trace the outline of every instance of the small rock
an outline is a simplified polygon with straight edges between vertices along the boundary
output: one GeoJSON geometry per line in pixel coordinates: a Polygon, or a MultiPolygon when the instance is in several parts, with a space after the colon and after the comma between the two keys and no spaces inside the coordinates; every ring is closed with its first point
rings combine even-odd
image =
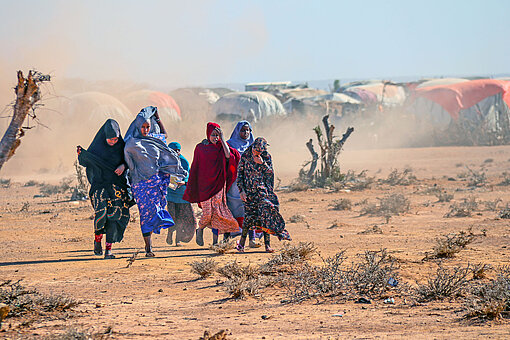
{"type": "Polygon", "coordinates": [[[163,292],[163,289],[159,289],[158,292],[163,292]]]}
{"type": "Polygon", "coordinates": [[[334,317],[343,317],[343,313],[338,313],[336,314],[331,315],[334,317]]]}
{"type": "Polygon", "coordinates": [[[260,317],[264,320],[270,319],[272,317],[268,315],[263,315],[260,317]]]}

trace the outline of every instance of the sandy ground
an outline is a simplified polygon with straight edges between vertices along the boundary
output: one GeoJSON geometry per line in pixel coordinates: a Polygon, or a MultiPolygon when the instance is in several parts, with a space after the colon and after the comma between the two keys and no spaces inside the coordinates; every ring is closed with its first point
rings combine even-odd
{"type": "MultiPolygon", "coordinates": [[[[65,294],[83,302],[65,317],[54,317],[29,315],[23,318],[9,318],[3,324],[0,338],[28,338],[59,334],[71,328],[99,333],[111,326],[113,332],[109,338],[120,339],[150,338],[171,339],[198,339],[206,329],[215,332],[221,329],[229,329],[231,339],[410,338],[509,338],[510,326],[507,320],[473,323],[462,318],[465,311],[459,301],[433,302],[413,305],[398,298],[392,306],[376,300],[370,305],[356,304],[352,301],[343,302],[284,304],[285,291],[271,288],[263,292],[261,297],[233,301],[218,283],[219,275],[201,281],[190,270],[189,262],[213,256],[213,252],[206,247],[198,247],[194,240],[180,247],[166,245],[164,234],[154,237],[156,258],[138,257],[130,267],[126,268],[128,258],[144,246],[138,223],[130,223],[122,243],[113,245],[117,259],[105,260],[92,254],[92,209],[89,202],[69,202],[67,196],[33,197],[40,192],[37,187],[25,187],[20,179],[8,188],[0,188],[0,236],[2,243],[0,279],[23,279],[24,284],[47,294],[65,294]],[[332,317],[341,312],[344,317],[332,317]],[[27,202],[28,209],[20,211],[27,202]]],[[[414,286],[425,281],[437,268],[433,261],[421,261],[434,245],[436,237],[472,227],[477,234],[485,228],[488,236],[478,238],[454,258],[445,261],[445,266],[463,265],[482,262],[493,266],[510,265],[510,225],[508,220],[496,218],[498,211],[478,210],[472,217],[444,218],[451,203],[437,203],[437,197],[419,193],[435,183],[455,193],[454,202],[472,195],[483,201],[501,199],[500,207],[510,202],[510,187],[495,185],[502,180],[502,171],[510,171],[510,146],[496,147],[466,147],[347,151],[342,156],[343,171],[369,169],[369,175],[384,179],[392,168],[412,167],[419,182],[409,186],[376,185],[373,189],[357,192],[332,192],[320,189],[291,193],[279,192],[282,213],[285,219],[297,214],[304,215],[307,223],[287,223],[294,242],[313,241],[323,256],[330,256],[343,249],[351,260],[364,251],[386,248],[391,255],[399,259],[400,273],[404,281],[414,286]],[[389,224],[381,217],[360,216],[360,205],[353,205],[365,199],[372,201],[391,193],[402,193],[411,200],[410,212],[390,219],[389,224]],[[456,175],[466,171],[464,164],[478,170],[483,163],[487,167],[489,185],[469,191],[466,182],[458,179],[456,175]],[[349,198],[353,204],[352,211],[333,211],[328,205],[340,198],[349,198]],[[383,234],[358,234],[375,224],[382,229],[383,234]],[[342,223],[339,228],[327,229],[336,221],[342,223]]],[[[252,249],[243,254],[229,254],[213,258],[222,264],[235,259],[244,263],[258,264],[267,261],[269,254],[252,249]]],[[[278,174],[286,184],[296,172],[278,174]]],[[[272,244],[277,250],[283,245],[273,237],[272,244]]],[[[206,230],[206,242],[210,242],[212,234],[206,230]]]]}

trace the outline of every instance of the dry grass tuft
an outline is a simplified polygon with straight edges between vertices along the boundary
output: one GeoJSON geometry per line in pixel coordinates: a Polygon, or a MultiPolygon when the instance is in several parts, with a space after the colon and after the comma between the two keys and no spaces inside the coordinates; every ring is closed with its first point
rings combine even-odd
{"type": "Polygon", "coordinates": [[[413,172],[412,168],[406,168],[400,172],[398,169],[393,169],[386,179],[381,179],[378,181],[382,184],[387,184],[393,186],[399,185],[404,186],[410,185],[416,183],[417,179],[413,172]]]}
{"type": "Polygon", "coordinates": [[[449,212],[444,215],[445,218],[458,217],[470,217],[473,211],[475,211],[478,207],[479,203],[476,198],[477,197],[471,196],[467,198],[464,198],[462,202],[459,203],[455,202],[450,206],[449,212]]]}
{"type": "Polygon", "coordinates": [[[375,181],[375,177],[371,177],[367,175],[368,171],[364,170],[356,174],[353,170],[349,170],[346,174],[342,175],[342,179],[332,184],[332,188],[334,191],[338,191],[342,190],[347,189],[354,191],[361,191],[370,188],[375,181]]]}
{"type": "Polygon", "coordinates": [[[289,223],[302,223],[306,221],[304,215],[300,215],[299,214],[291,216],[288,220],[289,223]]]}
{"type": "Polygon", "coordinates": [[[430,258],[452,258],[469,244],[474,241],[477,236],[481,236],[473,233],[471,227],[466,231],[461,231],[458,233],[451,233],[444,236],[436,239],[436,244],[433,249],[432,254],[430,258]]]}
{"type": "Polygon", "coordinates": [[[361,208],[360,215],[385,216],[387,223],[392,216],[397,215],[408,212],[410,209],[410,201],[402,194],[391,194],[382,198],[378,198],[379,201],[378,204],[371,203],[367,203],[361,208]]]}
{"type": "Polygon", "coordinates": [[[194,261],[190,264],[192,272],[199,275],[201,279],[204,279],[212,275],[213,275],[216,270],[218,263],[212,259],[204,259],[201,261],[194,261]]]}
{"type": "Polygon", "coordinates": [[[209,249],[219,254],[224,254],[235,249],[236,247],[236,241],[233,239],[228,239],[226,240],[222,240],[217,243],[210,246],[209,249]]]}
{"type": "Polygon", "coordinates": [[[436,300],[441,300],[445,298],[453,297],[460,293],[461,289],[465,287],[468,282],[468,276],[471,271],[471,269],[469,265],[463,268],[457,266],[450,269],[445,268],[440,264],[435,274],[429,278],[426,284],[420,285],[416,288],[416,293],[418,301],[422,302],[436,300]]]}
{"type": "Polygon", "coordinates": [[[332,208],[332,210],[341,210],[339,211],[347,210],[351,210],[352,206],[352,203],[350,199],[342,198],[343,199],[334,200],[330,205],[332,208]]]}
{"type": "Polygon", "coordinates": [[[317,254],[317,249],[312,242],[299,242],[297,245],[286,243],[280,251],[279,253],[272,255],[268,262],[261,266],[261,273],[272,273],[288,271],[295,269],[295,265],[301,264],[306,261],[311,259],[315,255],[317,254]]]}

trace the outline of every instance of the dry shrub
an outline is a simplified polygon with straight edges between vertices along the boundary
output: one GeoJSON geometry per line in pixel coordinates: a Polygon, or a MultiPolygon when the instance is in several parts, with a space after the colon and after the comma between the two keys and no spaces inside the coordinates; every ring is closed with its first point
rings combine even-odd
{"type": "Polygon", "coordinates": [[[24,187],[29,187],[41,185],[42,184],[37,181],[33,180],[31,180],[27,181],[24,185],[24,187]]]}
{"type": "Polygon", "coordinates": [[[486,174],[486,169],[482,168],[478,171],[473,170],[467,166],[466,167],[468,171],[467,177],[468,185],[468,186],[473,187],[482,187],[486,185],[488,181],[486,174]]]}
{"type": "Polygon", "coordinates": [[[214,251],[219,254],[224,254],[236,248],[236,241],[233,239],[229,239],[225,240],[222,240],[215,244],[212,244],[209,248],[209,249],[214,251]]]}
{"type": "Polygon", "coordinates": [[[510,207],[508,203],[507,203],[505,207],[499,211],[498,217],[502,219],[510,219],[510,207]]]}
{"type": "Polygon", "coordinates": [[[378,204],[368,203],[364,206],[362,208],[360,212],[361,215],[384,216],[388,221],[391,216],[400,214],[408,212],[410,208],[410,201],[402,194],[391,194],[381,198],[376,198],[379,200],[378,204]]]}
{"type": "Polygon", "coordinates": [[[101,332],[93,332],[85,330],[81,330],[73,328],[69,329],[63,333],[58,335],[52,334],[42,339],[53,340],[100,340],[107,339],[112,332],[112,327],[110,326],[101,332]]]}
{"type": "Polygon", "coordinates": [[[379,226],[375,225],[371,227],[369,227],[365,230],[360,232],[357,233],[359,234],[383,234],[383,232],[381,228],[379,226]]]}
{"type": "Polygon", "coordinates": [[[270,277],[264,276],[260,276],[249,278],[245,276],[235,276],[225,282],[224,286],[226,291],[232,298],[237,299],[243,299],[248,296],[258,296],[261,290],[266,287],[274,284],[275,279],[270,277]]]}
{"type": "Polygon", "coordinates": [[[455,202],[449,207],[449,212],[444,215],[445,218],[458,217],[470,217],[473,211],[477,209],[479,203],[474,196],[467,197],[469,198],[464,198],[462,202],[459,203],[455,202]]]}
{"type": "Polygon", "coordinates": [[[9,316],[21,316],[32,311],[49,312],[53,312],[57,311],[62,312],[76,306],[80,303],[72,298],[60,295],[48,295],[42,294],[35,290],[27,289],[22,285],[20,280],[14,282],[11,280],[0,282],[0,303],[4,303],[10,306],[9,316]]]}
{"type": "Polygon", "coordinates": [[[510,309],[510,267],[503,267],[498,269],[497,277],[488,282],[475,285],[471,288],[470,293],[463,306],[468,310],[466,317],[471,318],[477,318],[482,320],[491,319],[496,319],[501,318],[503,314],[508,314],[510,309]]]}
{"type": "Polygon", "coordinates": [[[332,189],[336,191],[347,189],[354,191],[361,191],[370,188],[375,181],[375,177],[371,177],[367,175],[368,171],[363,169],[360,173],[356,173],[350,169],[346,174],[342,175],[342,179],[332,184],[332,189]]]}
{"type": "Polygon", "coordinates": [[[330,205],[332,208],[332,210],[351,210],[352,206],[352,203],[350,199],[342,198],[343,199],[334,200],[330,205]]]}
{"type": "Polygon", "coordinates": [[[319,266],[314,266],[306,264],[298,271],[293,272],[282,279],[283,285],[287,290],[287,299],[281,302],[300,302],[311,299],[321,300],[334,297],[349,298],[354,298],[355,296],[364,295],[372,297],[379,297],[385,293],[388,289],[395,289],[387,284],[391,278],[397,280],[398,276],[394,260],[388,256],[386,250],[384,249],[379,251],[368,251],[358,257],[359,260],[348,267],[343,267],[345,259],[344,251],[339,252],[334,256],[323,259],[323,264],[319,266]]]}
{"type": "Polygon", "coordinates": [[[198,339],[201,340],[225,340],[229,339],[227,337],[230,333],[230,335],[232,334],[227,331],[229,330],[221,330],[214,334],[210,334],[208,330],[205,330],[203,336],[198,339]]]}
{"type": "Polygon", "coordinates": [[[301,223],[306,221],[304,215],[297,215],[299,214],[291,216],[288,220],[289,223],[301,223]]]}
{"type": "Polygon", "coordinates": [[[349,271],[349,282],[357,294],[372,296],[381,296],[388,288],[388,282],[390,278],[397,279],[396,266],[394,259],[388,255],[386,249],[383,249],[379,251],[367,251],[362,255],[358,255],[360,261],[353,264],[349,271]]]}
{"type": "Polygon", "coordinates": [[[473,278],[474,280],[478,280],[483,279],[487,277],[486,272],[493,267],[489,266],[491,265],[480,263],[478,263],[471,268],[473,274],[473,278]]]}
{"type": "Polygon", "coordinates": [[[237,277],[244,277],[248,279],[256,278],[261,274],[260,269],[256,266],[252,266],[251,264],[243,265],[238,262],[234,260],[219,268],[217,270],[218,273],[228,279],[231,279],[237,277]]]}
{"type": "Polygon", "coordinates": [[[272,255],[268,262],[261,266],[261,273],[272,273],[292,270],[296,264],[301,264],[305,261],[310,260],[318,252],[313,242],[300,242],[296,245],[286,243],[280,251],[279,253],[272,255]]]}
{"type": "Polygon", "coordinates": [[[216,270],[218,263],[212,259],[204,259],[201,261],[194,261],[190,264],[192,272],[199,275],[201,279],[204,279],[212,275],[216,270]]]}
{"type": "Polygon", "coordinates": [[[483,210],[490,211],[494,211],[498,210],[498,206],[502,201],[502,199],[498,198],[497,199],[490,201],[492,200],[487,201],[483,201],[481,202],[485,207],[485,209],[483,210]]]}
{"type": "Polygon", "coordinates": [[[461,231],[458,233],[451,233],[444,236],[436,239],[436,244],[433,249],[431,258],[451,258],[455,256],[455,254],[459,252],[472,242],[473,242],[476,237],[480,236],[473,233],[471,227],[466,231],[461,231]]]}
{"type": "Polygon", "coordinates": [[[471,271],[470,266],[464,267],[454,267],[450,269],[445,268],[441,264],[434,275],[428,279],[426,284],[418,285],[416,292],[418,301],[422,302],[436,300],[440,300],[458,295],[468,282],[468,276],[471,271]]]}
{"type": "Polygon", "coordinates": [[[502,173],[503,180],[497,185],[502,186],[509,186],[510,184],[510,173],[505,171],[505,172],[502,173]]]}
{"type": "Polygon", "coordinates": [[[438,199],[438,202],[442,203],[443,202],[450,202],[454,197],[454,195],[449,193],[445,190],[440,190],[439,192],[435,193],[435,195],[438,199]]]}
{"type": "Polygon", "coordinates": [[[43,196],[50,196],[52,195],[66,193],[70,191],[72,187],[71,185],[74,179],[74,176],[66,176],[68,177],[64,177],[58,185],[54,185],[45,183],[41,184],[40,189],[39,188],[40,192],[43,196]]]}
{"type": "Polygon", "coordinates": [[[386,179],[380,179],[379,182],[383,184],[386,184],[394,186],[397,185],[405,186],[413,184],[417,182],[417,177],[413,174],[413,170],[410,168],[406,168],[401,172],[397,169],[392,170],[386,179]]]}

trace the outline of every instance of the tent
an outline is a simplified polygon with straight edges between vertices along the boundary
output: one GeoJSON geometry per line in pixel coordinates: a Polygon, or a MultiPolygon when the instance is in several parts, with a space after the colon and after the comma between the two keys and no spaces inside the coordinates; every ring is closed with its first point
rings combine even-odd
{"type": "Polygon", "coordinates": [[[181,121],[181,111],[175,100],[169,95],[161,92],[148,90],[140,90],[129,93],[125,96],[124,101],[132,113],[132,116],[136,115],[141,109],[147,106],[153,106],[157,107],[161,118],[164,119],[166,118],[170,121],[181,121]]]}
{"type": "Polygon", "coordinates": [[[467,125],[495,133],[502,136],[510,131],[510,81],[490,79],[479,79],[447,85],[442,85],[420,88],[415,90],[411,97],[409,109],[420,119],[425,122],[429,122],[436,127],[444,129],[456,123],[467,125]]]}
{"type": "Polygon", "coordinates": [[[212,111],[215,117],[232,120],[238,120],[245,119],[254,122],[264,119],[271,116],[285,116],[287,113],[279,100],[271,94],[259,91],[251,91],[249,92],[234,92],[224,95],[212,105],[212,111]]]}
{"type": "Polygon", "coordinates": [[[393,83],[383,81],[377,82],[372,81],[365,84],[357,85],[357,84],[346,87],[342,87],[342,92],[364,102],[366,104],[373,104],[373,94],[377,98],[377,102],[387,106],[396,106],[403,105],[406,99],[406,93],[404,87],[393,83]]]}
{"type": "Polygon", "coordinates": [[[422,88],[435,86],[444,85],[449,85],[459,83],[466,82],[470,81],[468,79],[458,78],[439,78],[435,79],[430,79],[423,82],[416,86],[416,88],[422,88]]]}
{"type": "Polygon", "coordinates": [[[69,99],[65,104],[65,112],[70,115],[72,119],[79,119],[80,121],[103,122],[110,118],[117,120],[121,125],[128,124],[133,119],[127,107],[114,97],[104,93],[90,91],[92,92],[85,92],[73,95],[69,99]]]}

